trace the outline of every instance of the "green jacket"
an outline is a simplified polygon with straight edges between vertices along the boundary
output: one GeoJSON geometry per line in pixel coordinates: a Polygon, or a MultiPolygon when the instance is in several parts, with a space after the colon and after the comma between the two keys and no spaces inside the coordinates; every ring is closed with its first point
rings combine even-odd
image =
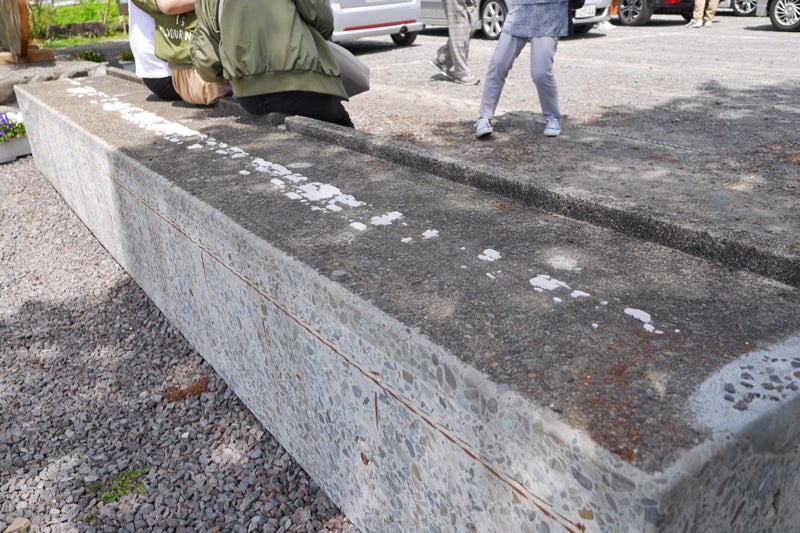
{"type": "Polygon", "coordinates": [[[154,50],[156,56],[165,61],[172,67],[180,66],[187,67],[192,65],[189,47],[196,24],[196,13],[192,11],[178,15],[168,15],[161,12],[158,7],[156,0],[130,0],[138,7],[153,17],[156,23],[154,50]]]}
{"type": "Polygon", "coordinates": [[[333,14],[323,0],[206,0],[196,0],[197,25],[190,46],[193,65],[202,78],[211,83],[222,78],[230,80],[235,95],[242,97],[290,91],[305,91],[334,95],[346,100],[347,94],[342,84],[339,68],[326,43],[333,31],[333,14]]]}

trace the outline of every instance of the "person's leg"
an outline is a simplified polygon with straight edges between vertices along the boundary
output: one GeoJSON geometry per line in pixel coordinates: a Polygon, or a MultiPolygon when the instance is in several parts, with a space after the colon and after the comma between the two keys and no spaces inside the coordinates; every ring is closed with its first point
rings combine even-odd
{"type": "Polygon", "coordinates": [[[153,94],[165,100],[173,101],[182,99],[180,96],[175,90],[171,76],[160,78],[142,78],[143,82],[153,94]]]}
{"type": "Polygon", "coordinates": [[[692,21],[702,21],[705,8],[706,4],[706,0],[695,0],[692,21]]]}
{"type": "Polygon", "coordinates": [[[464,0],[442,0],[448,23],[448,41],[437,53],[437,62],[448,67],[453,77],[460,78],[470,75],[468,64],[468,54],[470,37],[472,32],[472,24],[470,23],[469,12],[464,0]]]}
{"type": "Polygon", "coordinates": [[[246,111],[255,114],[278,113],[303,116],[337,124],[348,127],[354,127],[349,115],[338,97],[332,95],[301,91],[284,92],[244,97],[238,97],[237,100],[246,111]]]}
{"type": "Polygon", "coordinates": [[[719,0],[709,0],[706,7],[704,20],[710,23],[713,19],[718,8],[719,0]]]}
{"type": "Polygon", "coordinates": [[[502,31],[488,66],[484,82],[484,87],[479,112],[479,118],[491,119],[494,115],[508,74],[521,51],[527,43],[526,39],[510,35],[502,31]]]}
{"type": "Polygon", "coordinates": [[[560,112],[556,82],[553,72],[554,56],[557,49],[558,37],[540,37],[531,39],[531,78],[536,87],[544,119],[560,119],[560,112]]]}

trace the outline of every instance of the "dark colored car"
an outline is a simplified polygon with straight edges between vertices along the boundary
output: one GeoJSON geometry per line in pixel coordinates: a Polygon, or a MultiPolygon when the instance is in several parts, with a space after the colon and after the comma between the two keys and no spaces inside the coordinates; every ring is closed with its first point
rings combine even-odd
{"type": "Polygon", "coordinates": [[[640,26],[648,23],[654,14],[679,14],[687,21],[692,19],[694,4],[694,0],[619,0],[618,20],[621,25],[630,26],[640,26]]]}

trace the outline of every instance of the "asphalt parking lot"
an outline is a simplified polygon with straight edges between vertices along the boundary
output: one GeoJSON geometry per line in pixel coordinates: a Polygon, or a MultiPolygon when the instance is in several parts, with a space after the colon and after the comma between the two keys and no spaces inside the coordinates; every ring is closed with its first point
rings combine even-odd
{"type": "MultiPolygon", "coordinates": [[[[737,17],[721,11],[710,28],[688,29],[680,15],[656,15],[646,27],[617,27],[605,33],[596,30],[560,41],[555,67],[563,116],[563,134],[557,139],[544,139],[538,101],[527,71],[528,51],[523,51],[509,77],[498,111],[495,134],[486,142],[471,137],[483,86],[463,86],[448,82],[428,63],[447,36],[446,28],[425,30],[411,47],[397,48],[388,37],[350,42],[346,45],[371,67],[372,90],[354,98],[346,105],[359,129],[522,176],[539,185],[586,194],[624,204],[714,234],[724,234],[785,255],[797,262],[800,251],[800,108],[800,86],[795,65],[800,38],[799,34],[775,32],[766,17],[737,17]]],[[[496,42],[477,37],[470,45],[470,67],[482,78],[496,42]]]]}

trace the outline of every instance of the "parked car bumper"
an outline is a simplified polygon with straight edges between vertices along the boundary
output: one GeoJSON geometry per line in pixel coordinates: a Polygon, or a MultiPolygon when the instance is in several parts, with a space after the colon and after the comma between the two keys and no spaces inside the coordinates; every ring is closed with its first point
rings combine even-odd
{"type": "Polygon", "coordinates": [[[409,0],[401,1],[393,0],[375,1],[353,0],[331,0],[330,5],[334,18],[334,29],[332,37],[333,42],[402,33],[419,32],[424,28],[421,11],[420,0],[409,0]]]}
{"type": "Polygon", "coordinates": [[[587,0],[582,8],[576,11],[573,20],[573,25],[593,25],[610,19],[610,12],[609,12],[611,0],[587,0]]]}

